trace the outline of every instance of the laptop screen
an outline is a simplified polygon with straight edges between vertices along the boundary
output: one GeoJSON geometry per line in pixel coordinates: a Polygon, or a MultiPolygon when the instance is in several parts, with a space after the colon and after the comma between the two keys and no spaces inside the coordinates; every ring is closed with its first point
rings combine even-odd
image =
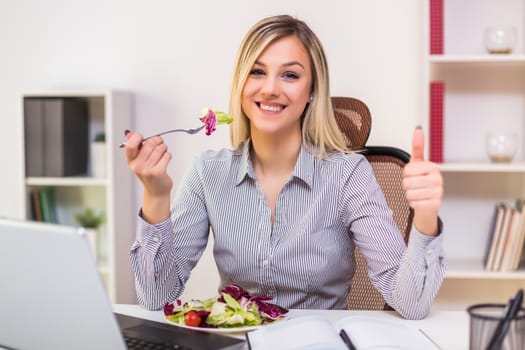
{"type": "Polygon", "coordinates": [[[77,349],[81,348],[100,349],[125,349],[118,325],[112,312],[112,307],[82,229],[73,227],[35,222],[0,219],[0,345],[20,349],[77,349]]]}
{"type": "Polygon", "coordinates": [[[126,348],[123,338],[124,334],[128,343],[130,339],[164,344],[172,348],[195,349],[244,349],[245,341],[215,334],[188,330],[161,323],[120,315],[116,318],[113,312],[113,307],[107,295],[93,255],[82,229],[45,223],[0,219],[0,347],[29,350],[33,349],[44,350],[48,349],[59,350],[106,349],[117,350],[126,348]]]}

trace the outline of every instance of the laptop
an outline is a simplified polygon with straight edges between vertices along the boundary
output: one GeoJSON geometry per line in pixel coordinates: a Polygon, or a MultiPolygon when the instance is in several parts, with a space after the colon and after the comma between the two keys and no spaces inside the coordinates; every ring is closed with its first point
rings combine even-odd
{"type": "MultiPolygon", "coordinates": [[[[42,350],[84,350],[117,350],[131,348],[130,343],[156,343],[158,348],[185,349],[246,349],[244,340],[217,334],[190,330],[166,324],[114,313],[83,229],[53,224],[0,218],[0,348],[27,350],[37,349],[42,350]]],[[[141,344],[137,348],[154,349],[141,344]]]]}

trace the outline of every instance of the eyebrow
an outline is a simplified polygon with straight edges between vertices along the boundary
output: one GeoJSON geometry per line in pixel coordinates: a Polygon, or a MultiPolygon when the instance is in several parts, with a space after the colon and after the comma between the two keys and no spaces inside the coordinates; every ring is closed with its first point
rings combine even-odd
{"type": "MultiPolygon", "coordinates": [[[[292,62],[287,62],[282,65],[286,67],[297,65],[301,67],[302,69],[306,69],[305,68],[299,61],[290,61],[292,62]]],[[[265,64],[257,60],[254,62],[254,66],[256,63],[257,65],[266,66],[265,64]]]]}

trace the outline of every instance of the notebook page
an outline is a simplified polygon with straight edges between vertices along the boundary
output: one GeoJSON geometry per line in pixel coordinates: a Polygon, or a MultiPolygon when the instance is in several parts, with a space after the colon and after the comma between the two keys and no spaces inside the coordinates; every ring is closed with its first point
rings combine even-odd
{"type": "Polygon", "coordinates": [[[436,346],[425,337],[419,330],[415,324],[411,325],[409,320],[387,320],[373,317],[361,316],[352,316],[341,320],[335,324],[338,330],[344,329],[350,339],[357,349],[363,350],[370,349],[378,349],[429,350],[437,350],[436,346]]]}
{"type": "Polygon", "coordinates": [[[269,349],[292,350],[347,350],[346,346],[333,326],[328,320],[322,318],[311,316],[306,316],[293,319],[280,321],[279,323],[261,327],[254,331],[248,333],[247,336],[252,350],[269,349]]]}

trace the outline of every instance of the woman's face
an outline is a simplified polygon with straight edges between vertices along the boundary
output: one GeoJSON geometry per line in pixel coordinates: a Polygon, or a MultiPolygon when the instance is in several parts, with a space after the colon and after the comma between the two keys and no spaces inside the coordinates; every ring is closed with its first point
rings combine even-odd
{"type": "Polygon", "coordinates": [[[266,47],[254,64],[242,92],[242,107],[244,112],[250,120],[252,133],[285,133],[300,130],[301,126],[300,117],[309,101],[312,83],[311,64],[308,54],[300,40],[294,35],[277,40],[266,47]]]}

